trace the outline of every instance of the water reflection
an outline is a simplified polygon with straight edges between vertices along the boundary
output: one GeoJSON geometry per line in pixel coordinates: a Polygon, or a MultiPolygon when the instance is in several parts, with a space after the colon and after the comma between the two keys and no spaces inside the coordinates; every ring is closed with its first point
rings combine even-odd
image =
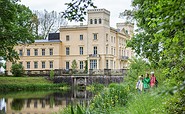
{"type": "Polygon", "coordinates": [[[11,94],[5,93],[4,94],[0,93],[0,114],[50,114],[56,112],[58,112],[65,107],[70,104],[76,105],[75,104],[77,103],[83,106],[85,106],[89,105],[90,99],[92,98],[93,94],[85,90],[81,91],[73,90],[74,91],[62,92],[53,92],[48,94],[48,92],[47,91],[45,95],[43,91],[41,96],[38,92],[34,92],[30,93],[30,91],[28,96],[26,93],[15,93],[11,94]]]}

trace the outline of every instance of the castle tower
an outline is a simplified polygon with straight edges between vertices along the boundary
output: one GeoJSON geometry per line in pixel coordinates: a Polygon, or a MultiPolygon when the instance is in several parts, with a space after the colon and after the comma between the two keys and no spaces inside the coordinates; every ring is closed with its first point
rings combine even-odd
{"type": "Polygon", "coordinates": [[[88,10],[88,27],[103,26],[110,27],[110,11],[109,11],[105,9],[92,9],[88,10]]]}
{"type": "Polygon", "coordinates": [[[118,23],[116,24],[117,28],[121,30],[124,29],[125,29],[126,33],[127,33],[131,36],[133,36],[134,24],[126,22],[127,23],[118,23]]]}

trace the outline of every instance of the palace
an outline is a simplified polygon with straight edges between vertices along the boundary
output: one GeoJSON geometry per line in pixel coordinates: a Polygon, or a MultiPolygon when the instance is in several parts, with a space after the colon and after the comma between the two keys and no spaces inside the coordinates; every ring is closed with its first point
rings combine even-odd
{"type": "MultiPolygon", "coordinates": [[[[48,39],[44,40],[37,40],[32,44],[21,44],[15,47],[15,49],[18,53],[20,57],[19,63],[23,65],[25,70],[40,70],[63,69],[71,69],[72,61],[76,59],[77,66],[79,70],[84,70],[86,63],[87,63],[89,69],[121,69],[128,68],[129,62],[129,58],[133,57],[133,51],[129,48],[126,47],[126,41],[131,39],[133,32],[134,25],[129,23],[117,23],[117,29],[110,27],[110,12],[105,9],[91,9],[87,12],[88,14],[87,25],[79,24],[81,25],[65,26],[60,27],[60,33],[53,33],[49,34],[48,39]]],[[[12,63],[7,61],[7,70],[9,75],[12,63]]]]}

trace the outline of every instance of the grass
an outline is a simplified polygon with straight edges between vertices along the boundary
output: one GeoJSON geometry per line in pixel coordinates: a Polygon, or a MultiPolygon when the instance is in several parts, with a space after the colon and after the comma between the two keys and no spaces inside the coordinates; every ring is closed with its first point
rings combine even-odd
{"type": "Polygon", "coordinates": [[[165,105],[169,99],[174,97],[168,94],[166,95],[157,93],[163,90],[163,87],[157,87],[159,88],[151,89],[149,90],[151,91],[144,93],[144,92],[140,94],[136,91],[134,92],[133,90],[130,94],[129,92],[129,98],[127,104],[124,106],[119,106],[112,109],[110,113],[113,114],[163,114],[167,112],[165,106],[165,105]]]}
{"type": "Polygon", "coordinates": [[[26,90],[52,90],[63,89],[67,89],[67,85],[65,84],[54,84],[53,82],[46,79],[42,77],[0,77],[0,90],[3,91],[9,91],[26,90]]]}
{"type": "Polygon", "coordinates": [[[27,84],[52,84],[52,82],[43,78],[44,77],[0,77],[0,85],[3,84],[24,84],[22,85],[27,84]]]}

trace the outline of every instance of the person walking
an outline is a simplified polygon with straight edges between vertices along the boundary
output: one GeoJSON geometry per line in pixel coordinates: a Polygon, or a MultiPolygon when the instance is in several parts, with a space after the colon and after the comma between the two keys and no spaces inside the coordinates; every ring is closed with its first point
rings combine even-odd
{"type": "Polygon", "coordinates": [[[144,79],[143,80],[143,85],[145,93],[147,91],[149,91],[150,85],[150,81],[149,74],[147,72],[146,75],[144,79]]]}
{"type": "Polygon", "coordinates": [[[155,78],[154,72],[151,72],[150,85],[150,87],[154,87],[157,83],[156,76],[155,78]]]}
{"type": "Polygon", "coordinates": [[[142,75],[138,77],[138,80],[136,84],[136,88],[138,91],[138,93],[141,93],[143,89],[143,76],[142,75]]]}

